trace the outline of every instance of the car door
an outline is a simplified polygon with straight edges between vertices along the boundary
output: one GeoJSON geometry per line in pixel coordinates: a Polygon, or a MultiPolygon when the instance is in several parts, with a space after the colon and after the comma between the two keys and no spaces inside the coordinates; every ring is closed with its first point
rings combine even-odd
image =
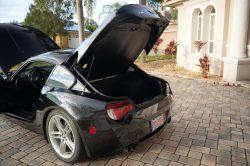
{"type": "Polygon", "coordinates": [[[10,99],[8,89],[8,83],[6,77],[4,77],[0,72],[0,114],[6,111],[7,111],[10,99]]]}

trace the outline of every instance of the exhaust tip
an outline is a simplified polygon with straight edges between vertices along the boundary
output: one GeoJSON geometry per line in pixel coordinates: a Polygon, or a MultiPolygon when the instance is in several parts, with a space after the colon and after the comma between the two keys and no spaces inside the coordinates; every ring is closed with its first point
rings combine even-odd
{"type": "Polygon", "coordinates": [[[133,149],[137,149],[135,148],[139,145],[138,144],[137,142],[130,144],[127,146],[125,148],[126,151],[129,152],[133,149]]]}
{"type": "Polygon", "coordinates": [[[133,145],[133,149],[137,149],[136,148],[138,145],[138,143],[134,143],[133,145]]]}
{"type": "Polygon", "coordinates": [[[171,121],[171,115],[168,119],[167,123],[170,123],[171,121]]]}

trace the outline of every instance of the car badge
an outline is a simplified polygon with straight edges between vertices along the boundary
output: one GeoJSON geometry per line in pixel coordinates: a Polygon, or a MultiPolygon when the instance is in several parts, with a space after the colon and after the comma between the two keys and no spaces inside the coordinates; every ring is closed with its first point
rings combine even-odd
{"type": "Polygon", "coordinates": [[[139,14],[143,14],[145,12],[138,12],[139,14]]]}

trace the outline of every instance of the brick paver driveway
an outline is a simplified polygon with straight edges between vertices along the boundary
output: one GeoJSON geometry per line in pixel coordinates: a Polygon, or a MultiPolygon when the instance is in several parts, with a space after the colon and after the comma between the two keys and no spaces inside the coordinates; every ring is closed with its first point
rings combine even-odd
{"type": "MultiPolygon", "coordinates": [[[[147,166],[151,165],[189,165],[193,166],[198,165],[250,165],[250,118],[249,114],[250,108],[250,89],[216,85],[212,84],[200,83],[191,80],[165,76],[164,79],[168,80],[175,95],[175,100],[174,115],[171,122],[161,134],[154,138],[143,143],[136,149],[130,153],[126,152],[120,155],[107,158],[89,159],[82,163],[76,163],[76,165],[120,165],[139,166],[143,165],[147,166]]],[[[50,148],[46,141],[34,133],[20,127],[5,120],[2,114],[0,116],[0,165],[40,165],[67,165],[62,162],[52,153],[50,148]]]]}

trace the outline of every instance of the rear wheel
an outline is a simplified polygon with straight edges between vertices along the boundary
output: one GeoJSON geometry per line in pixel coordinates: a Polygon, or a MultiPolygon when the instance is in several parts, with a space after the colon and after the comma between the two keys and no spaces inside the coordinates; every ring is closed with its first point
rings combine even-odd
{"type": "Polygon", "coordinates": [[[53,110],[49,115],[46,122],[46,132],[49,143],[51,146],[55,154],[63,161],[69,163],[73,163],[79,160],[84,158],[86,155],[84,147],[82,141],[76,128],[69,116],[63,112],[59,110],[53,110]]]}

